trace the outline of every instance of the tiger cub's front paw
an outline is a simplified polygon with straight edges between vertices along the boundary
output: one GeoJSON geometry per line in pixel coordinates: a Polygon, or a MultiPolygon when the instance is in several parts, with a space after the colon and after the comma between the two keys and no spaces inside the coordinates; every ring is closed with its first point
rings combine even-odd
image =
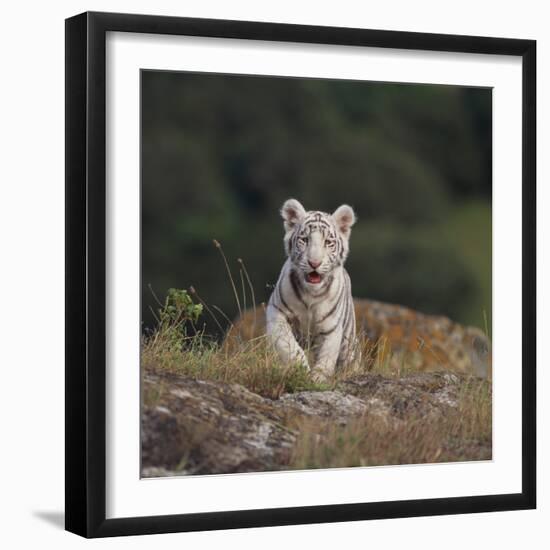
{"type": "Polygon", "coordinates": [[[320,369],[317,368],[312,371],[310,371],[311,373],[311,377],[315,383],[319,384],[323,384],[329,382],[330,378],[325,372],[320,369]]]}

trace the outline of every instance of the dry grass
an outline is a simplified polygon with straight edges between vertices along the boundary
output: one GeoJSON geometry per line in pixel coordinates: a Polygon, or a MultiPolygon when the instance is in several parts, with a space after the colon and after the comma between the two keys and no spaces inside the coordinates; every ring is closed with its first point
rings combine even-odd
{"type": "Polygon", "coordinates": [[[321,384],[314,382],[307,370],[302,365],[283,365],[268,345],[264,336],[248,342],[241,342],[239,346],[224,346],[195,336],[187,338],[183,341],[183,349],[174,347],[168,342],[161,338],[155,341],[144,339],[142,347],[142,366],[145,371],[152,372],[158,371],[171,373],[198,379],[240,384],[256,394],[272,399],[278,399],[283,393],[307,390],[321,391],[331,388],[332,384],[321,384]]]}
{"type": "Polygon", "coordinates": [[[393,355],[388,349],[374,359],[374,350],[380,343],[373,343],[366,338],[359,338],[363,360],[358,364],[340,369],[332,378],[325,383],[316,382],[306,368],[300,365],[285,365],[281,363],[276,353],[269,345],[265,335],[249,340],[229,335],[225,342],[221,344],[206,337],[200,332],[189,336],[174,337],[173,331],[169,328],[164,331],[158,330],[142,340],[142,367],[149,372],[168,372],[198,379],[240,384],[256,394],[273,399],[279,398],[283,393],[310,390],[320,391],[334,389],[339,381],[367,373],[380,374],[387,377],[398,378],[415,371],[413,366],[408,364],[405,357],[393,355]]]}
{"type": "MultiPolygon", "coordinates": [[[[142,338],[141,355],[142,368],[146,372],[166,372],[198,379],[240,384],[255,393],[275,400],[283,393],[309,389],[314,390],[325,390],[327,386],[314,383],[306,369],[300,365],[283,365],[267,343],[265,336],[247,340],[229,335],[222,344],[208,337],[196,325],[199,318],[205,311],[212,316],[221,330],[222,326],[213,310],[201,298],[193,287],[188,294],[186,290],[170,289],[163,303],[156,299],[160,307],[155,315],[157,319],[157,328],[142,338]]],[[[240,262],[248,280],[244,263],[240,262]]],[[[222,254],[221,247],[216,243],[222,254]]],[[[217,312],[223,316],[223,312],[217,312]]]]}
{"type": "MultiPolygon", "coordinates": [[[[287,365],[281,363],[276,353],[268,343],[265,335],[248,340],[232,334],[230,323],[228,334],[222,344],[206,336],[196,325],[198,317],[205,311],[214,318],[221,329],[221,325],[215,312],[198,295],[194,288],[189,293],[183,290],[171,289],[164,302],[157,301],[160,307],[156,315],[158,323],[156,329],[142,338],[141,355],[142,368],[146,372],[167,372],[197,379],[239,384],[264,397],[276,399],[286,392],[293,392],[305,390],[316,390],[320,391],[332,388],[343,373],[328,383],[316,383],[303,365],[287,365]],[[194,302],[193,297],[200,302],[194,302]]],[[[217,312],[223,316],[223,312],[217,312]]]]}
{"type": "Polygon", "coordinates": [[[492,418],[492,402],[489,382],[473,378],[461,388],[456,407],[446,415],[431,417],[408,416],[405,420],[388,420],[388,417],[371,414],[354,420],[341,427],[332,422],[307,419],[296,419],[293,424],[299,435],[293,451],[289,467],[293,469],[305,469],[426,463],[471,460],[486,460],[491,458],[492,418]]]}

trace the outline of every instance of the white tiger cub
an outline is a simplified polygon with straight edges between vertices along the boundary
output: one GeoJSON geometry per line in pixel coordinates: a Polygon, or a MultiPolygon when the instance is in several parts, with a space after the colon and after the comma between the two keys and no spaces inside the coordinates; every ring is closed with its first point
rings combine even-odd
{"type": "Polygon", "coordinates": [[[352,363],[359,358],[355,332],[356,326],[350,278],[344,266],[349,250],[349,241],[352,225],[357,221],[353,210],[349,205],[342,205],[332,214],[316,211],[307,211],[296,199],[288,199],[281,209],[285,231],[284,242],[287,258],[267,306],[267,335],[284,363],[300,363],[310,368],[304,348],[305,344],[310,344],[313,357],[313,374],[316,380],[326,380],[338,367],[352,363]]]}

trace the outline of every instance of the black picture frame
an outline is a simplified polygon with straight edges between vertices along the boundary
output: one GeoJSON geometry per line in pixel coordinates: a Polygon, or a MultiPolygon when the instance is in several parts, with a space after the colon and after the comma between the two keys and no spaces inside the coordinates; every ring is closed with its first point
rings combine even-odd
{"type": "Polygon", "coordinates": [[[528,509],[536,507],[536,161],[536,41],[526,40],[250,22],[88,12],[66,19],[66,530],[87,537],[97,537],[331,522],[528,509]],[[522,273],[523,279],[522,300],[522,492],[509,494],[385,502],[301,507],[106,519],[106,412],[106,152],[105,92],[106,88],[106,35],[107,31],[263,40],[338,45],[345,45],[517,56],[522,59],[523,83],[522,157],[522,273]]]}

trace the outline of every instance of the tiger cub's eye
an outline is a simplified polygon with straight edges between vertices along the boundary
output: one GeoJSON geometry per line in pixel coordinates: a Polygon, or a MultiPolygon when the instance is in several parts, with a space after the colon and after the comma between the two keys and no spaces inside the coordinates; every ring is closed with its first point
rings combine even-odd
{"type": "Polygon", "coordinates": [[[330,246],[332,245],[334,241],[330,240],[326,240],[325,242],[325,246],[330,246]]]}

